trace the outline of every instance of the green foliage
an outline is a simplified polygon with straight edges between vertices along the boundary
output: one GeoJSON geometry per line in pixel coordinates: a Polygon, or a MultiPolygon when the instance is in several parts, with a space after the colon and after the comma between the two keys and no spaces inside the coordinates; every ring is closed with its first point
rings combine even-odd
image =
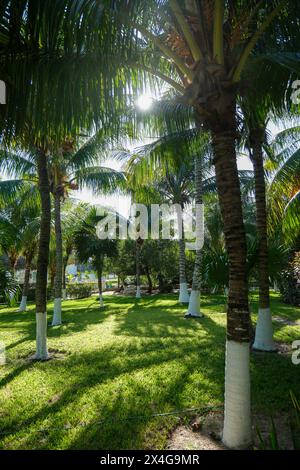
{"type": "Polygon", "coordinates": [[[5,303],[11,306],[15,305],[17,295],[19,291],[19,287],[12,274],[4,265],[2,261],[0,263],[0,301],[5,303]]]}
{"type": "MultiPolygon", "coordinates": [[[[141,248],[141,274],[144,275],[148,271],[155,286],[164,286],[164,291],[171,292],[173,284],[178,283],[178,245],[176,241],[166,240],[153,240],[149,239],[144,241],[141,248]]],[[[124,282],[128,276],[135,277],[136,272],[135,261],[135,242],[132,240],[119,241],[118,250],[118,256],[113,259],[110,265],[111,270],[120,277],[121,281],[124,282]]]]}
{"type": "MultiPolygon", "coordinates": [[[[295,395],[291,390],[290,395],[293,407],[292,414],[290,421],[290,428],[293,442],[294,450],[300,450],[300,404],[295,395]]],[[[271,428],[267,439],[264,439],[258,426],[256,426],[256,430],[259,443],[259,450],[281,450],[278,439],[278,432],[275,425],[273,418],[271,416],[271,428]]]]}
{"type": "Polygon", "coordinates": [[[259,448],[261,450],[268,450],[266,449],[275,450],[279,450],[279,448],[277,432],[274,422],[273,418],[271,416],[271,430],[269,433],[268,439],[267,441],[263,438],[258,426],[256,428],[257,435],[260,443],[259,448]]]}
{"type": "Polygon", "coordinates": [[[75,284],[68,284],[66,289],[67,291],[67,297],[71,299],[81,299],[86,298],[91,296],[93,288],[91,284],[85,283],[81,283],[75,284]]]}
{"type": "Polygon", "coordinates": [[[294,410],[293,416],[291,418],[290,424],[291,432],[295,451],[296,450],[300,450],[300,403],[293,392],[291,391],[290,390],[291,399],[293,404],[294,410]]]}
{"type": "MultiPolygon", "coordinates": [[[[224,360],[224,348],[226,319],[223,308],[224,298],[218,295],[202,296],[201,308],[205,316],[199,321],[184,321],[185,306],[178,305],[178,295],[164,295],[145,297],[138,302],[132,297],[110,295],[106,297],[106,309],[101,312],[91,298],[64,302],[64,322],[60,329],[48,328],[49,347],[59,359],[34,364],[26,359],[35,351],[35,324],[34,305],[29,305],[27,314],[17,312],[15,308],[0,308],[1,339],[7,346],[7,365],[1,368],[1,386],[0,390],[1,416],[0,449],[15,449],[166,449],[170,434],[179,421],[178,416],[153,416],[153,414],[198,407],[223,406],[224,360]]],[[[269,415],[274,410],[283,413],[290,411],[289,390],[299,391],[299,375],[289,356],[278,354],[251,354],[253,411],[269,415]]],[[[299,328],[292,326],[285,328],[274,322],[276,340],[290,343],[294,339],[299,338],[299,328]]],[[[283,304],[272,294],[272,313],[298,319],[300,310],[283,304]]],[[[49,313],[53,307],[52,302],[47,305],[49,313]]],[[[252,304],[252,310],[257,312],[257,305],[252,304]]]]}
{"type": "Polygon", "coordinates": [[[104,239],[99,239],[97,232],[97,225],[103,218],[103,216],[98,216],[96,207],[90,207],[85,217],[81,222],[74,234],[74,243],[78,260],[83,263],[90,262],[95,270],[99,273],[103,271],[105,257],[115,257],[117,254],[117,244],[116,240],[104,239]]]}
{"type": "Polygon", "coordinates": [[[299,306],[300,304],[300,252],[296,252],[294,256],[293,260],[289,263],[287,268],[281,274],[278,285],[279,285],[279,289],[283,299],[283,301],[292,305],[299,306]]]}

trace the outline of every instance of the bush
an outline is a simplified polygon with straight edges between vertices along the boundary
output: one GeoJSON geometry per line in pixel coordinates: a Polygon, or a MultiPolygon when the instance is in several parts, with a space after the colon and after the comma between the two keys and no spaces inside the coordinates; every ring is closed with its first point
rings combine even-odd
{"type": "Polygon", "coordinates": [[[67,286],[67,297],[69,298],[76,299],[80,299],[88,297],[90,297],[92,293],[93,289],[93,285],[89,284],[81,283],[83,284],[71,284],[67,286]]]}
{"type": "Polygon", "coordinates": [[[15,306],[17,301],[17,297],[19,292],[19,288],[18,284],[15,279],[13,273],[8,270],[5,265],[1,261],[0,266],[0,302],[4,302],[11,306],[15,306]]]}
{"type": "Polygon", "coordinates": [[[287,269],[281,273],[280,279],[278,283],[279,290],[282,296],[283,301],[292,305],[299,306],[300,304],[300,252],[296,252],[293,259],[289,264],[287,269]]]}
{"type": "MultiPolygon", "coordinates": [[[[27,301],[30,301],[35,302],[35,294],[36,288],[35,284],[30,284],[27,295],[27,301]]],[[[47,299],[48,301],[52,299],[53,298],[51,289],[48,285],[47,292],[47,299]]],[[[20,296],[22,295],[23,287],[22,283],[20,286],[20,296]]]]}

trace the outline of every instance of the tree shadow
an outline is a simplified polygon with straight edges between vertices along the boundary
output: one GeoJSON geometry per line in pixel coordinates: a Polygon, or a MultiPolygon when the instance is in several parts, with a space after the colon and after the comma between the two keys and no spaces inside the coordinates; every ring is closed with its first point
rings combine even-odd
{"type": "MultiPolygon", "coordinates": [[[[68,448],[105,449],[139,448],[143,434],[153,419],[152,413],[164,412],[185,407],[186,398],[183,393],[190,380],[191,375],[201,369],[198,344],[184,348],[175,347],[162,350],[158,347],[145,351],[142,346],[124,350],[121,346],[103,348],[101,351],[85,353],[78,357],[68,358],[68,368],[73,368],[73,383],[67,387],[65,386],[58,400],[54,404],[44,406],[28,419],[23,420],[19,416],[2,427],[2,433],[6,435],[26,432],[26,448],[36,447],[36,438],[35,429],[29,430],[40,422],[40,429],[45,421],[47,430],[43,432],[44,440],[40,448],[46,448],[51,439],[60,440],[68,430],[63,428],[63,423],[69,423],[71,428],[79,423],[76,436],[69,445],[68,448]],[[67,412],[68,406],[72,407],[80,402],[83,397],[95,388],[102,389],[109,385],[116,388],[108,400],[100,398],[90,422],[82,421],[80,408],[72,419],[67,412]],[[160,368],[178,360],[182,361],[181,370],[173,377],[161,375],[160,368]],[[150,386],[140,380],[140,373],[147,374],[147,369],[152,369],[154,365],[155,384],[150,386]],[[94,423],[101,421],[99,426],[94,423]],[[76,362],[80,367],[74,367],[76,362]],[[59,429],[58,422],[63,429],[59,429]]],[[[211,373],[205,369],[207,381],[203,383],[199,391],[205,398],[212,382],[219,390],[219,399],[222,395],[223,385],[222,374],[216,375],[212,371],[223,363],[223,351],[221,347],[215,354],[210,369],[211,373]]],[[[66,366],[63,362],[56,362],[56,373],[63,372],[66,366]]],[[[205,351],[211,347],[211,339],[203,342],[202,359],[205,351]]],[[[167,420],[174,424],[174,419],[169,418],[167,420]]]]}

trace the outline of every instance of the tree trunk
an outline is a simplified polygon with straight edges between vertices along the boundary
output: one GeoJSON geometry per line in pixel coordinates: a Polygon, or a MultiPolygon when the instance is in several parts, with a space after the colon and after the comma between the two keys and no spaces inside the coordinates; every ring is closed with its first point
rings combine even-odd
{"type": "Polygon", "coordinates": [[[70,256],[65,256],[63,259],[63,264],[62,281],[62,299],[65,300],[67,299],[66,286],[66,270],[69,257],[70,256]]]}
{"type": "Polygon", "coordinates": [[[101,308],[104,307],[103,297],[102,292],[102,268],[98,268],[97,271],[98,282],[99,300],[100,306],[101,308]]]}
{"type": "Polygon", "coordinates": [[[41,200],[41,213],[40,232],[37,263],[36,292],[36,313],[37,331],[36,342],[37,348],[35,358],[39,360],[45,360],[48,358],[47,343],[47,336],[46,332],[47,328],[47,271],[49,256],[50,228],[51,218],[51,206],[49,185],[46,155],[44,151],[39,151],[37,157],[37,166],[39,182],[39,192],[41,200]]]}
{"type": "Polygon", "coordinates": [[[275,351],[275,345],[273,339],[273,330],[272,319],[270,310],[269,287],[268,256],[267,216],[266,205],[266,196],[262,146],[264,140],[265,130],[261,128],[257,128],[252,130],[250,134],[250,144],[252,148],[252,160],[254,169],[255,185],[256,221],[258,241],[258,262],[259,284],[259,309],[254,341],[253,348],[266,351],[275,351]]]}
{"type": "Polygon", "coordinates": [[[251,442],[250,386],[250,366],[249,362],[250,342],[250,319],[248,303],[248,288],[246,266],[246,239],[243,218],[241,197],[236,158],[235,141],[236,137],[235,100],[226,108],[226,112],[211,123],[212,139],[216,177],[220,206],[223,222],[226,247],[229,259],[229,282],[228,299],[225,381],[225,403],[223,437],[224,444],[231,448],[246,448],[251,442]]]}
{"type": "Polygon", "coordinates": [[[60,325],[62,323],[61,316],[62,287],[62,275],[63,271],[62,267],[63,263],[62,231],[61,230],[61,199],[60,188],[55,188],[54,198],[55,220],[55,234],[56,248],[55,269],[54,292],[54,311],[53,315],[52,326],[60,325]]]}
{"type": "MultiPolygon", "coordinates": [[[[186,278],[186,266],[185,245],[184,226],[183,222],[182,213],[176,205],[177,211],[177,218],[179,237],[178,243],[179,247],[179,303],[189,303],[189,296],[186,278]]],[[[181,210],[183,209],[181,206],[181,210]]]]}
{"type": "MultiPolygon", "coordinates": [[[[195,317],[202,317],[200,310],[200,300],[201,278],[201,250],[197,249],[196,254],[193,275],[192,285],[192,289],[189,301],[188,310],[185,316],[186,318],[195,317]]],[[[194,164],[195,164],[195,204],[202,204],[203,200],[202,191],[202,163],[200,157],[196,156],[194,164]]],[[[196,217],[199,215],[196,213],[196,217]]],[[[198,221],[197,227],[199,223],[198,221]]]]}
{"type": "Polygon", "coordinates": [[[27,299],[29,286],[30,272],[31,271],[32,255],[30,254],[26,256],[25,268],[24,281],[22,292],[22,297],[19,309],[20,312],[25,312],[27,307],[27,299]]]}
{"type": "Polygon", "coordinates": [[[207,101],[204,113],[201,107],[197,108],[198,115],[196,117],[211,131],[217,186],[220,206],[223,222],[226,247],[229,260],[229,281],[228,298],[225,380],[225,400],[223,438],[224,444],[230,448],[247,448],[251,442],[250,383],[250,319],[248,301],[248,288],[246,264],[246,238],[243,220],[242,205],[236,158],[235,142],[237,134],[236,111],[236,100],[234,92],[223,88],[221,95],[216,88],[217,99],[211,98],[207,101]]]}
{"type": "Polygon", "coordinates": [[[141,254],[141,246],[140,241],[138,238],[136,241],[136,297],[137,299],[141,298],[140,281],[140,270],[141,258],[140,260],[141,254]]]}

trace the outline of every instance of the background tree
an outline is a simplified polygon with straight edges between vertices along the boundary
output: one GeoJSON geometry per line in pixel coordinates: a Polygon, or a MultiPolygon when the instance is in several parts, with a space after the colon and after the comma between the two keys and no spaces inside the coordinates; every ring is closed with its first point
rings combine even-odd
{"type": "Polygon", "coordinates": [[[102,240],[98,237],[96,229],[97,229],[97,225],[101,220],[102,217],[97,215],[97,208],[92,207],[86,217],[81,226],[74,235],[74,241],[76,250],[76,254],[79,261],[85,263],[90,262],[97,273],[99,294],[100,307],[104,306],[102,291],[102,277],[105,257],[112,257],[117,256],[117,244],[115,240],[106,239],[102,240]]]}

